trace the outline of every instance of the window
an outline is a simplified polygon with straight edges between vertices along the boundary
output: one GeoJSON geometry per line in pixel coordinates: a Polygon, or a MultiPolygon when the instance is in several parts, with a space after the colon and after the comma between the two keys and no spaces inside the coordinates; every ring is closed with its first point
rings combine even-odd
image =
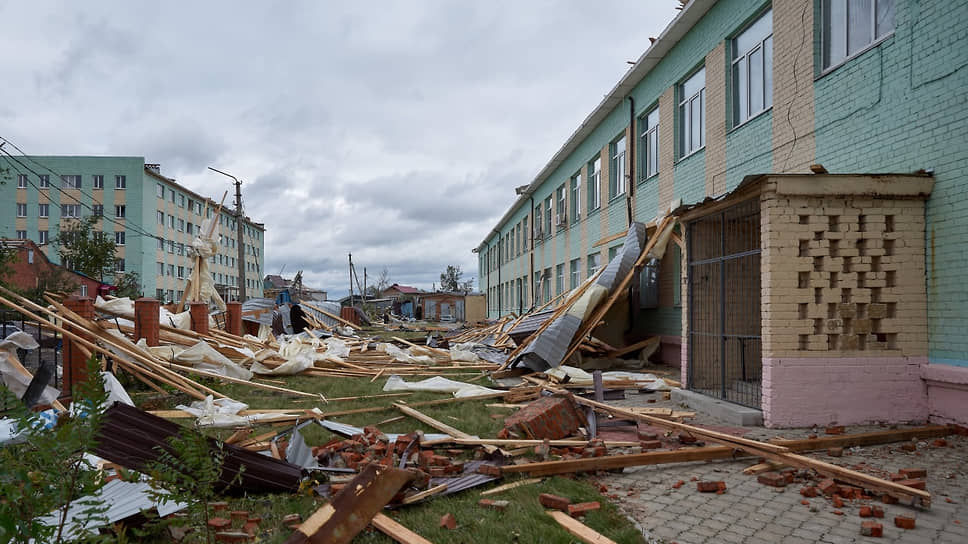
{"type": "Polygon", "coordinates": [[[38,243],[42,245],[48,243],[49,241],[49,231],[45,230],[42,230],[38,232],[38,243]]]}
{"type": "Polygon", "coordinates": [[[626,139],[624,135],[610,144],[609,198],[613,198],[617,196],[625,193],[626,181],[626,166],[625,162],[626,152],[626,139]]]}
{"type": "Polygon", "coordinates": [[[117,231],[113,234],[115,234],[115,244],[119,246],[121,246],[125,245],[125,231],[117,231]]]}
{"type": "Polygon", "coordinates": [[[189,234],[193,234],[194,230],[194,227],[192,223],[190,222],[188,222],[186,228],[186,232],[189,234]]]}
{"type": "Polygon", "coordinates": [[[21,240],[26,240],[27,238],[27,232],[24,230],[17,230],[16,233],[16,239],[21,240]]]}
{"type": "Polygon", "coordinates": [[[169,228],[174,229],[175,227],[175,218],[173,215],[169,215],[168,218],[169,228]]]}
{"type": "Polygon", "coordinates": [[[103,189],[104,183],[104,175],[93,175],[93,189],[97,189],[99,190],[103,189]]]}
{"type": "Polygon", "coordinates": [[[61,204],[61,217],[70,218],[78,218],[80,215],[80,204],[61,204]]]}
{"type": "Polygon", "coordinates": [[[41,218],[45,218],[49,217],[49,206],[51,205],[44,203],[46,204],[40,204],[38,205],[39,211],[39,217],[41,218]]]}
{"type": "Polygon", "coordinates": [[[840,64],[891,34],[894,30],[895,12],[893,0],[823,0],[821,4],[822,66],[824,70],[840,64]]]}
{"type": "Polygon", "coordinates": [[[559,295],[563,292],[565,288],[564,279],[564,264],[558,264],[556,267],[556,289],[555,294],[559,295]]]}
{"type": "Polygon", "coordinates": [[[688,79],[679,86],[679,147],[680,157],[684,157],[702,148],[705,143],[704,137],[705,127],[705,69],[701,68],[688,79]]]}
{"type": "Polygon", "coordinates": [[[175,300],[174,297],[174,290],[170,289],[166,290],[167,296],[167,301],[172,302],[175,300]]]}
{"type": "Polygon", "coordinates": [[[50,186],[50,182],[49,175],[39,175],[40,184],[40,188],[49,188],[50,186]]]}
{"type": "Polygon", "coordinates": [[[176,194],[173,190],[169,192],[170,196],[170,200],[173,205],[176,201],[176,194]]]}
{"type": "Polygon", "coordinates": [[[168,243],[168,252],[174,254],[175,252],[175,244],[176,244],[174,240],[169,240],[168,243]]]}
{"type": "Polygon", "coordinates": [[[61,175],[62,188],[74,188],[78,189],[81,188],[81,175],[61,175]]]}
{"type": "Polygon", "coordinates": [[[178,201],[178,206],[184,208],[185,206],[185,197],[182,193],[178,195],[179,203],[178,201]]]}
{"type": "Polygon", "coordinates": [[[116,260],[115,265],[115,272],[124,272],[125,270],[125,260],[124,258],[120,258],[116,260]]]}
{"type": "Polygon", "coordinates": [[[165,266],[163,262],[157,262],[158,268],[158,275],[163,276],[165,270],[165,266]]]}
{"type": "Polygon", "coordinates": [[[163,226],[165,222],[165,216],[164,212],[160,211],[157,211],[156,214],[157,223],[163,226]]]}
{"type": "Polygon", "coordinates": [[[159,250],[164,251],[164,239],[160,238],[157,238],[158,247],[156,248],[159,250]]]}
{"type": "Polygon", "coordinates": [[[116,205],[115,208],[115,214],[116,218],[122,218],[126,217],[126,206],[124,205],[116,205]]]}
{"type": "Polygon", "coordinates": [[[122,175],[115,175],[115,189],[121,190],[126,188],[126,176],[122,175]]]}
{"type": "Polygon", "coordinates": [[[168,264],[167,267],[167,275],[169,276],[173,276],[175,275],[175,271],[174,264],[168,264]]]}
{"type": "Polygon", "coordinates": [[[165,188],[163,184],[159,183],[156,188],[156,196],[159,198],[164,199],[165,195],[165,188]]]}
{"type": "Polygon", "coordinates": [[[185,267],[183,266],[178,266],[177,269],[177,277],[180,278],[184,278],[185,267]]]}
{"type": "Polygon", "coordinates": [[[560,228],[567,226],[567,213],[566,202],[567,196],[566,187],[563,183],[556,191],[556,225],[560,228]]]}
{"type": "Polygon", "coordinates": [[[587,256],[587,276],[592,277],[598,269],[600,265],[600,261],[601,257],[600,253],[594,253],[587,256]]]}
{"type": "Polygon", "coordinates": [[[16,211],[17,217],[26,217],[27,215],[27,204],[25,203],[17,203],[16,206],[16,211]]]}
{"type": "Polygon", "coordinates": [[[647,179],[657,174],[659,169],[658,141],[659,119],[659,109],[656,107],[638,120],[641,133],[640,144],[640,148],[641,166],[640,170],[643,180],[647,179]]]}
{"type": "Polygon", "coordinates": [[[534,215],[534,220],[533,222],[535,230],[534,235],[535,240],[539,240],[539,241],[543,238],[543,234],[541,230],[541,225],[543,224],[542,213],[542,206],[540,202],[535,208],[534,215]]]}
{"type": "Polygon", "coordinates": [[[581,282],[580,265],[580,259],[574,259],[570,261],[570,279],[569,288],[573,290],[579,286],[581,282]]]}
{"type": "Polygon", "coordinates": [[[601,160],[599,156],[588,163],[588,199],[589,203],[588,208],[589,212],[596,210],[600,207],[601,203],[600,169],[601,165],[601,160]]]}
{"type": "Polygon", "coordinates": [[[183,255],[184,253],[185,245],[182,243],[178,243],[177,246],[177,254],[179,255],[183,255]]]}
{"type": "Polygon", "coordinates": [[[528,239],[530,231],[528,229],[528,218],[524,217],[522,220],[522,251],[528,251],[529,243],[528,239]]]}
{"type": "Polygon", "coordinates": [[[581,187],[582,181],[581,176],[581,172],[577,172],[570,180],[571,213],[571,219],[574,224],[580,219],[581,203],[581,187]]]}
{"type": "Polygon", "coordinates": [[[177,222],[178,225],[177,230],[180,232],[184,232],[185,228],[185,221],[182,219],[178,219],[177,222]]]}
{"type": "Polygon", "coordinates": [[[552,219],[553,207],[554,203],[553,196],[549,195],[545,201],[544,212],[544,224],[543,229],[546,237],[550,237],[552,233],[552,219]]]}
{"type": "Polygon", "coordinates": [[[103,216],[103,205],[101,204],[94,204],[92,207],[92,214],[95,216],[103,216]]]}
{"type": "Polygon", "coordinates": [[[622,248],[624,244],[620,244],[616,246],[614,246],[609,248],[608,253],[608,257],[609,261],[610,261],[615,258],[621,248],[622,248]]]}
{"type": "Polygon", "coordinates": [[[18,174],[18,188],[26,188],[27,186],[27,175],[25,174],[18,174]]]}
{"type": "Polygon", "coordinates": [[[772,106],[773,83],[772,78],[773,66],[772,43],[772,12],[771,9],[734,39],[732,44],[733,54],[732,69],[733,125],[738,125],[759,114],[772,106]]]}

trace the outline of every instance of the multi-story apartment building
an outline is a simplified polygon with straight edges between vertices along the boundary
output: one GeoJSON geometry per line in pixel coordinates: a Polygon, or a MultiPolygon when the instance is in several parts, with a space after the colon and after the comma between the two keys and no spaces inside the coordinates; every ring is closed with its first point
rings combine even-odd
{"type": "Polygon", "coordinates": [[[962,144],[968,128],[968,105],[963,98],[968,78],[968,4],[928,0],[774,0],[691,0],[537,174],[478,246],[480,289],[486,293],[490,317],[523,311],[577,285],[616,253],[631,220],[648,224],[673,211],[680,215],[676,243],[670,243],[660,264],[657,303],[639,306],[631,319],[640,334],[660,334],[667,359],[681,361],[686,388],[762,409],[767,422],[774,425],[907,419],[968,420],[963,384],[968,382],[968,306],[961,276],[968,250],[968,149],[962,144]],[[730,202],[739,204],[719,218],[716,244],[695,239],[705,228],[696,214],[730,202]],[[709,272],[711,264],[743,268],[745,277],[709,272]],[[917,172],[931,180],[872,175],[917,172]],[[718,298],[705,298],[703,282],[716,283],[718,298]],[[742,314],[745,331],[729,331],[730,320],[742,314]],[[781,177],[803,173],[816,176],[806,181],[781,177]],[[704,347],[704,336],[716,338],[715,350],[704,347]],[[747,295],[745,309],[728,300],[747,295]],[[704,372],[710,375],[715,386],[704,387],[704,372]],[[800,182],[797,196],[783,193],[800,182]],[[741,363],[743,380],[731,378],[741,363]],[[702,331],[705,318],[716,331],[702,331]]]}
{"type": "MultiPolygon", "coordinates": [[[[180,301],[194,262],[188,250],[204,219],[213,215],[219,204],[214,200],[183,187],[173,179],[163,176],[158,164],[146,164],[142,157],[26,156],[7,159],[4,165],[6,183],[0,185],[0,202],[9,209],[0,214],[0,237],[34,240],[44,249],[49,259],[59,263],[58,252],[48,243],[56,237],[62,220],[93,215],[101,216],[100,228],[117,244],[117,272],[136,272],[140,275],[143,294],[165,301],[180,301]]],[[[246,275],[246,298],[261,297],[264,251],[264,225],[245,217],[241,243],[237,238],[236,216],[229,206],[221,210],[215,232],[219,235],[219,251],[212,258],[210,267],[217,288],[227,300],[239,297],[238,243],[244,244],[246,275]]]]}

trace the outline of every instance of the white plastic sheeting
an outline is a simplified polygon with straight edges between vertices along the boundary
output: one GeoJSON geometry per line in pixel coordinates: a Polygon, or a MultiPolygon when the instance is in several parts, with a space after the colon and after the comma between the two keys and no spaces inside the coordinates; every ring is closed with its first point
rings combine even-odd
{"type": "Polygon", "coordinates": [[[378,343],[376,347],[377,351],[383,352],[392,357],[394,361],[412,364],[434,364],[434,359],[426,355],[414,355],[412,349],[405,351],[393,344],[385,343],[378,343]]]}
{"type": "MultiPolygon", "coordinates": [[[[21,368],[19,364],[14,363],[17,359],[15,352],[17,348],[30,350],[38,348],[39,344],[31,335],[19,331],[11,334],[0,342],[0,380],[17,398],[22,398],[32,380],[20,372],[21,368]]],[[[59,390],[46,385],[39,399],[40,404],[50,404],[59,397],[59,390]]]]}
{"type": "Polygon", "coordinates": [[[191,247],[198,256],[197,263],[197,276],[199,280],[198,290],[199,294],[199,301],[208,303],[213,302],[223,312],[226,308],[225,302],[215,289],[213,277],[209,270],[209,260],[218,252],[217,236],[214,232],[217,215],[203,220],[199,233],[191,243],[191,247]]]}
{"type": "MultiPolygon", "coordinates": [[[[95,309],[115,314],[121,315],[130,320],[134,320],[134,302],[128,297],[115,298],[110,300],[105,300],[98,295],[94,303],[95,309]]],[[[159,307],[159,322],[164,325],[171,326],[180,329],[187,330],[191,328],[191,323],[190,312],[186,311],[175,314],[163,307],[159,307]]],[[[129,321],[123,324],[133,327],[133,322],[129,321]]]]}
{"type": "Polygon", "coordinates": [[[164,346],[148,347],[142,338],[136,345],[141,349],[152,353],[166,360],[171,360],[203,370],[213,372],[227,376],[246,380],[250,380],[253,374],[251,371],[240,366],[220,353],[207,343],[200,342],[187,349],[172,345],[164,346]]]}
{"type": "Polygon", "coordinates": [[[417,382],[405,382],[399,375],[390,375],[383,389],[384,392],[415,391],[446,392],[453,393],[455,397],[469,397],[494,393],[501,393],[502,391],[491,389],[478,385],[460,382],[437,376],[417,382]]]}
{"type": "Polygon", "coordinates": [[[254,414],[243,416],[238,413],[249,408],[247,404],[227,398],[214,399],[210,394],[203,401],[195,401],[190,406],[178,405],[176,408],[189,413],[197,418],[196,425],[202,427],[215,427],[219,428],[241,426],[248,426],[263,419],[278,417],[277,413],[254,414]]]}
{"type": "MultiPolygon", "coordinates": [[[[607,371],[602,373],[602,377],[603,381],[614,380],[622,380],[643,382],[642,389],[654,391],[671,391],[673,388],[664,380],[650,373],[639,373],[623,371],[607,371]]],[[[593,375],[582,369],[565,365],[547,370],[545,373],[562,381],[566,376],[569,378],[569,383],[576,383],[580,384],[589,383],[593,383],[593,375]]]]}

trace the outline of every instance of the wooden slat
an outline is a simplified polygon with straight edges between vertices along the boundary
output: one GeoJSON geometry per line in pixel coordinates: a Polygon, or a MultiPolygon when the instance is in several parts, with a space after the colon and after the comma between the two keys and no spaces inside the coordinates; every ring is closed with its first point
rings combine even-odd
{"type": "Polygon", "coordinates": [[[540,462],[518,465],[508,465],[500,467],[502,474],[525,473],[535,476],[547,476],[551,475],[614,469],[626,467],[685,462],[727,459],[732,459],[745,456],[733,448],[722,446],[693,448],[670,451],[657,451],[637,454],[617,455],[579,459],[540,462]]]}
{"type": "Polygon", "coordinates": [[[404,544],[433,544],[432,542],[415,533],[406,527],[389,517],[381,513],[377,513],[370,522],[373,526],[397,542],[404,544]]]}
{"type": "Polygon", "coordinates": [[[616,544],[614,541],[597,532],[563,512],[557,511],[547,511],[548,515],[555,519],[565,530],[586,544],[616,544]]]}
{"type": "Polygon", "coordinates": [[[933,425],[906,429],[901,429],[820,437],[812,439],[783,439],[775,438],[768,441],[773,444],[784,446],[795,452],[817,451],[833,447],[845,447],[866,446],[908,441],[912,439],[939,438],[952,434],[952,429],[946,425],[933,425]]]}

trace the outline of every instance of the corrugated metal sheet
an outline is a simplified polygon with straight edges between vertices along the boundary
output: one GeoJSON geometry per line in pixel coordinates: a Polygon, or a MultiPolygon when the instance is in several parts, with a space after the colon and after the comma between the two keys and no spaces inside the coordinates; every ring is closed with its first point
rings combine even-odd
{"type": "Polygon", "coordinates": [[[543,311],[525,315],[510,332],[509,334],[514,341],[520,344],[524,340],[542,326],[543,323],[549,319],[555,310],[551,309],[543,311]]]}
{"type": "MultiPolygon", "coordinates": [[[[103,525],[112,524],[151,509],[157,509],[159,516],[163,517],[186,508],[187,504],[165,501],[158,504],[148,496],[151,488],[146,481],[129,482],[116,479],[105,484],[99,492],[93,496],[78,498],[67,511],[67,522],[64,528],[65,539],[70,540],[103,525]],[[103,514],[106,519],[106,523],[96,523],[89,521],[83,523],[76,519],[86,511],[91,503],[105,505],[109,509],[103,514]]],[[[49,526],[56,526],[59,522],[61,511],[55,511],[37,520],[49,526]]]]}
{"type": "MultiPolygon", "coordinates": [[[[130,469],[144,471],[149,464],[159,458],[159,448],[172,452],[167,439],[182,432],[184,428],[177,424],[126,405],[116,403],[105,411],[103,423],[98,436],[97,455],[130,469]]],[[[221,444],[213,439],[209,439],[210,447],[214,449],[221,446],[226,453],[220,483],[228,490],[240,492],[291,492],[297,490],[302,476],[301,467],[228,444],[221,444]],[[241,468],[243,473],[237,483],[229,485],[238,475],[241,468]]]]}

